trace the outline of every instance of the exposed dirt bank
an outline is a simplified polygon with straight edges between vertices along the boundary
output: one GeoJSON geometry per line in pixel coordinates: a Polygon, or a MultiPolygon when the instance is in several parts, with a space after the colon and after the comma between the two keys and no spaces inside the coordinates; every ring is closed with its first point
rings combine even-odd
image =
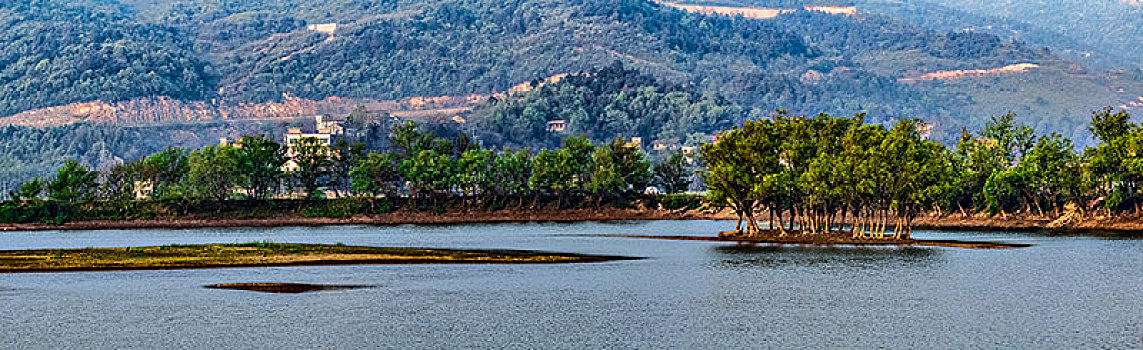
{"type": "Polygon", "coordinates": [[[914,229],[947,230],[992,231],[1010,231],[1039,232],[1059,234],[1078,234],[1102,236],[1136,236],[1143,237],[1143,218],[1076,217],[1052,218],[1019,217],[966,217],[958,215],[945,217],[919,217],[914,220],[914,229]]]}
{"type": "MultiPolygon", "coordinates": [[[[613,209],[593,210],[588,209],[560,210],[453,211],[442,213],[415,211],[401,211],[388,214],[347,218],[310,218],[293,215],[286,215],[258,218],[238,218],[188,217],[135,220],[77,221],[59,225],[38,223],[34,224],[0,224],[0,234],[5,231],[148,229],[152,228],[185,229],[225,227],[271,227],[349,225],[392,225],[413,224],[436,225],[481,223],[548,222],[611,221],[642,220],[735,220],[736,216],[730,211],[711,212],[704,211],[630,210],[613,209]]],[[[914,220],[914,229],[988,231],[1013,231],[1106,236],[1143,236],[1143,218],[1129,218],[1073,217],[1057,218],[982,216],[965,217],[960,215],[942,216],[921,216],[914,220]]]]}
{"type": "Polygon", "coordinates": [[[656,236],[634,235],[613,235],[609,237],[617,237],[647,239],[680,240],[726,242],[757,244],[783,244],[806,245],[842,245],[865,246],[908,246],[964,248],[971,249],[1008,249],[1026,247],[1031,246],[1026,244],[1016,244],[993,242],[981,242],[950,240],[922,240],[912,239],[890,240],[858,240],[846,238],[813,236],[801,236],[793,235],[784,237],[772,236],[750,237],[719,237],[697,236],[656,236]]]}
{"type": "Polygon", "coordinates": [[[405,211],[373,216],[360,216],[342,219],[332,218],[309,218],[297,216],[284,216],[265,218],[179,218],[144,220],[102,221],[83,221],[71,222],[60,225],[46,224],[0,224],[0,231],[86,230],[135,229],[162,228],[181,229],[223,227],[265,227],[355,225],[448,224],[536,222],[622,221],[627,220],[713,220],[734,218],[732,213],[714,213],[634,210],[582,210],[509,211],[493,211],[450,212],[439,214],[428,212],[411,212],[405,211]]]}

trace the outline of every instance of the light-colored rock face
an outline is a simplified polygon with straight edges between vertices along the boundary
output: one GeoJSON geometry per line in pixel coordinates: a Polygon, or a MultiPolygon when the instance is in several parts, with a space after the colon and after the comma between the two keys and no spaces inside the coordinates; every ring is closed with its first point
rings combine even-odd
{"type": "Polygon", "coordinates": [[[312,100],[283,94],[282,102],[228,104],[215,101],[182,101],[166,97],[142,98],[114,103],[99,101],[82,102],[27,111],[7,117],[0,117],[0,126],[27,126],[40,128],[66,125],[81,122],[88,122],[135,126],[171,123],[188,123],[222,121],[255,120],[259,121],[292,120],[301,117],[321,114],[330,115],[347,115],[360,104],[373,111],[384,111],[401,118],[427,118],[443,116],[449,118],[459,113],[464,113],[494,97],[503,98],[512,93],[527,92],[546,84],[554,84],[569,76],[569,74],[557,74],[544,79],[536,87],[530,82],[521,83],[504,92],[489,94],[473,94],[457,96],[412,97],[400,100],[381,100],[332,97],[321,100],[312,100]]]}
{"type": "Polygon", "coordinates": [[[286,95],[281,102],[251,103],[225,105],[204,101],[184,101],[171,99],[166,97],[144,98],[114,103],[99,101],[83,102],[28,111],[0,119],[0,126],[16,125],[41,128],[87,122],[135,126],[174,123],[188,123],[249,120],[268,121],[280,120],[285,121],[316,114],[347,115],[358,105],[365,105],[369,110],[386,111],[399,116],[432,116],[434,111],[451,115],[467,111],[488,99],[488,95],[470,95],[466,96],[420,97],[396,101],[392,100],[378,100],[332,97],[316,101],[286,95]]]}
{"type": "Polygon", "coordinates": [[[815,11],[838,15],[856,15],[858,10],[856,6],[806,6],[799,8],[771,8],[740,6],[724,6],[684,4],[667,1],[659,1],[660,4],[693,13],[699,13],[707,15],[715,15],[742,16],[746,18],[763,19],[771,19],[777,17],[782,14],[800,11],[815,11]]]}
{"type": "Polygon", "coordinates": [[[957,80],[961,79],[985,77],[995,75],[1024,73],[1032,69],[1039,68],[1039,64],[1027,63],[1021,63],[997,68],[985,69],[959,70],[938,71],[924,74],[917,76],[912,76],[899,79],[904,82],[908,82],[932,80],[957,80]]]}
{"type": "Polygon", "coordinates": [[[336,31],[338,27],[338,23],[325,23],[323,24],[312,24],[307,26],[307,29],[315,32],[333,35],[336,31]]]}

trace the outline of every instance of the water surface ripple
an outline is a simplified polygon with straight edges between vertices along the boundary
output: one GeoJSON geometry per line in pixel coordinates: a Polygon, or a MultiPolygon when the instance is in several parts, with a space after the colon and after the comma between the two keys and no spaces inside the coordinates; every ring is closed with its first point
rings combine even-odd
{"type": "Polygon", "coordinates": [[[0,275],[0,349],[129,348],[300,348],[569,348],[1143,348],[1143,240],[991,233],[919,232],[918,237],[940,239],[992,240],[1035,244],[1028,249],[974,250],[947,248],[888,248],[740,246],[709,242],[642,240],[597,236],[601,234],[658,235],[706,235],[733,226],[721,221],[431,226],[220,229],[0,233],[0,249],[105,247],[268,240],[284,242],[451,248],[516,249],[649,257],[645,260],[569,265],[478,265],[332,266],[0,275]],[[201,288],[205,285],[232,282],[275,282],[378,286],[374,288],[295,294],[271,294],[201,288]]]}

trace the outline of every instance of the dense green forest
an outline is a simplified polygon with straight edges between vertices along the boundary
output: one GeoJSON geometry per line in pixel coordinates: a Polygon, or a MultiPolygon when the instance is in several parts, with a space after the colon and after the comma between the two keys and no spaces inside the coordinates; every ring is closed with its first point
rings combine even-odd
{"type": "MultiPolygon", "coordinates": [[[[1088,133],[1087,112],[1102,106],[1118,106],[1143,94],[1143,70],[1122,68],[1110,74],[1082,72],[1046,49],[982,32],[961,31],[953,24],[925,28],[906,19],[875,15],[841,16],[815,12],[789,13],[770,20],[691,14],[646,0],[428,0],[322,1],[278,0],[227,2],[199,0],[101,0],[75,1],[45,0],[13,3],[0,9],[4,47],[0,49],[0,116],[35,108],[99,99],[110,102],[157,95],[222,104],[274,101],[289,95],[318,99],[327,97],[390,98],[500,92],[522,82],[571,73],[572,79],[490,102],[473,112],[472,132],[486,144],[531,148],[553,147],[561,141],[544,130],[546,120],[569,119],[572,131],[598,142],[635,136],[687,143],[780,108],[792,114],[867,114],[866,122],[886,125],[902,118],[923,117],[932,128],[932,140],[955,145],[961,128],[984,129],[989,116],[1015,112],[1019,121],[1046,132],[1057,132],[1083,146],[1095,143],[1088,133]],[[1041,67],[1024,74],[952,81],[902,82],[901,78],[939,70],[993,68],[1016,63],[1038,63],[1041,67]],[[608,70],[618,60],[623,71],[608,70]]],[[[10,128],[0,141],[4,185],[53,172],[66,157],[98,169],[172,146],[194,148],[215,143],[218,137],[265,133],[253,126],[181,125],[146,130],[87,125],[41,130],[10,128]]]]}
{"type": "Polygon", "coordinates": [[[1050,47],[1072,59],[1106,68],[1121,67],[1124,63],[1137,62],[1143,57],[1143,40],[1136,34],[1143,25],[1143,5],[1122,0],[1052,0],[1030,1],[930,0],[908,1],[876,0],[685,0],[678,3],[730,6],[744,6],[791,9],[806,6],[855,6],[864,15],[876,15],[925,28],[946,31],[970,31],[996,35],[1005,39],[1014,39],[1035,45],[1050,47]]]}
{"type": "Polygon", "coordinates": [[[210,95],[216,84],[208,63],[198,57],[180,33],[168,27],[138,23],[111,6],[88,7],[60,1],[11,1],[0,8],[0,40],[3,44],[0,50],[0,115],[8,115],[25,110],[91,100],[117,101],[140,97],[163,95],[181,99],[203,99],[210,95]]]}
{"type": "Polygon", "coordinates": [[[727,129],[745,119],[759,116],[761,112],[742,107],[715,96],[702,96],[676,85],[662,85],[652,77],[624,67],[621,63],[617,62],[611,66],[596,72],[571,75],[556,83],[542,85],[534,90],[513,94],[501,100],[493,100],[472,114],[476,133],[488,145],[508,145],[518,147],[548,146],[558,144],[561,134],[547,131],[547,121],[566,120],[568,127],[567,134],[584,135],[593,140],[640,137],[647,141],[645,146],[650,146],[650,141],[661,140],[674,144],[705,142],[718,131],[727,129]]]}
{"type": "MultiPolygon", "coordinates": [[[[1110,83],[1066,74],[1043,74],[1019,81],[982,81],[982,86],[900,83],[898,78],[934,70],[992,68],[1026,61],[1056,67],[1067,64],[1045,50],[988,34],[930,29],[881,16],[841,16],[812,12],[790,13],[768,21],[692,14],[644,0],[568,0],[294,1],[221,2],[198,0],[148,1],[136,0],[68,2],[51,0],[25,3],[0,10],[7,45],[0,56],[7,63],[0,84],[0,115],[51,105],[100,99],[111,102],[137,97],[160,95],[225,103],[263,102],[282,99],[284,94],[315,99],[328,97],[391,98],[498,92],[522,82],[557,74],[594,71],[621,59],[629,67],[702,95],[719,95],[742,106],[770,111],[782,108],[795,113],[827,112],[844,116],[864,111],[881,122],[924,114],[944,141],[953,142],[960,126],[981,127],[987,115],[1015,110],[1027,118],[1068,118],[1082,124],[1084,111],[1121,101],[1087,100],[1088,96],[1044,91],[1056,86],[1100,87],[1111,92],[1110,83]],[[995,99],[985,91],[1008,87],[1009,82],[1024,90],[1018,98],[995,99]],[[336,24],[322,29],[309,25],[336,24]]],[[[1076,136],[1070,124],[1066,134],[1076,136]]]]}
{"type": "MultiPolygon", "coordinates": [[[[1137,34],[1143,29],[1143,4],[1134,1],[1116,0],[1006,0],[991,1],[970,0],[921,0],[916,3],[934,4],[962,10],[969,13],[1018,22],[1027,24],[1034,30],[1056,33],[1068,39],[1088,43],[1101,51],[1138,63],[1143,56],[1143,38],[1137,34]]],[[[1058,40],[1060,37],[1032,37],[1036,43],[1046,45],[1058,40]]]]}

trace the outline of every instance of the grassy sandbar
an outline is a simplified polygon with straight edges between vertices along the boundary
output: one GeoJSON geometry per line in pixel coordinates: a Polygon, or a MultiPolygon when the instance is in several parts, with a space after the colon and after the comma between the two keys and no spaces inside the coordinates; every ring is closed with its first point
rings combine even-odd
{"type": "Polygon", "coordinates": [[[584,263],[632,259],[626,257],[600,256],[527,251],[459,250],[392,247],[376,247],[336,245],[254,242],[252,243],[173,245],[140,247],[64,249],[0,250],[0,273],[176,269],[282,266],[379,264],[529,264],[584,263]]]}

